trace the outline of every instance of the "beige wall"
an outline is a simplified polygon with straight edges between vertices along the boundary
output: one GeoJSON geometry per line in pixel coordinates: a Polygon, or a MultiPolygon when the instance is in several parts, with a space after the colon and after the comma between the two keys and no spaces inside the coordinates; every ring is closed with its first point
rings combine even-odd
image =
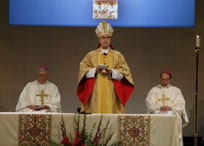
{"type": "MultiPolygon", "coordinates": [[[[0,111],[14,111],[19,95],[26,83],[35,79],[36,71],[40,65],[45,65],[49,67],[49,80],[55,83],[59,88],[62,98],[62,106],[64,112],[76,112],[76,108],[80,106],[76,93],[79,63],[88,51],[96,48],[97,44],[97,39],[94,32],[95,28],[85,27],[56,27],[34,26],[8,26],[8,0],[1,0],[0,11],[1,20],[0,25],[0,82],[0,111]]],[[[135,89],[130,99],[127,104],[127,113],[146,113],[145,99],[146,95],[150,88],[158,83],[159,79],[159,74],[161,70],[166,69],[170,70],[173,75],[173,84],[181,88],[186,101],[187,112],[190,119],[190,125],[184,129],[184,136],[193,136],[193,111],[195,79],[195,64],[194,41],[194,37],[197,33],[202,36],[201,45],[204,46],[204,31],[203,27],[204,23],[203,17],[204,11],[204,0],[197,0],[196,15],[196,24],[195,28],[115,28],[115,32],[113,36],[113,44],[116,49],[123,53],[130,68],[135,82],[135,89]]],[[[199,135],[204,135],[204,85],[204,52],[201,48],[200,56],[199,85],[199,135]]]]}

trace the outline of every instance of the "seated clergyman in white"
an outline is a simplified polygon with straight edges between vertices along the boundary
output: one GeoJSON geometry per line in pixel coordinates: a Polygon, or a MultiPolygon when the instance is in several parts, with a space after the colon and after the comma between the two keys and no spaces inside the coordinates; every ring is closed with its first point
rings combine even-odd
{"type": "Polygon", "coordinates": [[[60,94],[56,85],[48,81],[48,68],[43,66],[41,66],[37,74],[37,80],[28,83],[24,88],[20,95],[18,103],[16,107],[16,111],[19,112],[60,112],[61,110],[60,101],[61,99],[60,94]]]}
{"type": "Polygon", "coordinates": [[[165,70],[161,72],[160,77],[160,84],[152,88],[149,92],[146,98],[146,104],[148,113],[153,114],[165,114],[176,115],[179,127],[179,139],[181,143],[181,145],[183,145],[182,136],[182,127],[183,127],[189,123],[185,108],[185,101],[180,89],[170,84],[172,75],[171,74],[169,71],[165,70]]]}

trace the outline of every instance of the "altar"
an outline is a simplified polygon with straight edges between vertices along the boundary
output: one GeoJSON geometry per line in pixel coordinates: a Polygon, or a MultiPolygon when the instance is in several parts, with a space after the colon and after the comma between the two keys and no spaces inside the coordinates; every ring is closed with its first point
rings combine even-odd
{"type": "Polygon", "coordinates": [[[82,115],[84,114],[64,113],[48,113],[44,114],[32,113],[0,113],[0,144],[4,146],[48,146],[52,143],[59,143],[63,142],[71,144],[76,143],[90,143],[108,145],[119,144],[125,146],[179,146],[179,141],[178,136],[179,130],[176,117],[172,115],[165,115],[133,114],[90,114],[82,115]]]}

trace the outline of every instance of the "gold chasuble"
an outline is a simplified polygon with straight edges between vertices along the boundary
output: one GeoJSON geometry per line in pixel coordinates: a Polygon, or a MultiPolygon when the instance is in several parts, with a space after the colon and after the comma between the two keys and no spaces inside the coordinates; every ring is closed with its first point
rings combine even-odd
{"type": "MultiPolygon", "coordinates": [[[[90,86],[83,83],[87,81],[85,76],[88,71],[93,68],[97,68],[98,64],[103,64],[105,63],[110,69],[114,69],[121,73],[127,80],[130,84],[130,86],[134,87],[134,85],[129,68],[126,63],[122,54],[119,52],[115,50],[110,49],[109,53],[105,56],[101,53],[100,49],[96,49],[96,50],[89,52],[87,56],[81,61],[80,66],[79,80],[78,83],[79,83],[78,88],[78,94],[79,98],[82,102],[82,111],[90,113],[125,113],[125,105],[121,102],[119,97],[118,97],[114,88],[113,80],[108,73],[104,70],[100,73],[97,73],[97,74],[96,78],[92,79],[94,83],[93,88],[90,92],[91,93],[89,98],[84,103],[83,95],[82,97],[80,93],[81,87],[79,86],[82,86],[83,90],[89,92],[90,89],[86,88],[86,86],[90,86]]],[[[133,88],[131,91],[132,92],[133,88]]]]}

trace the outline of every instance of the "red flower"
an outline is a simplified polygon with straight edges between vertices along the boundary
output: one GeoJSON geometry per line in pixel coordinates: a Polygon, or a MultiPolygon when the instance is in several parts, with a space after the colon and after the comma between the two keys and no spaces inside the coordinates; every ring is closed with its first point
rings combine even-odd
{"type": "Polygon", "coordinates": [[[63,138],[61,142],[61,144],[67,144],[71,145],[71,143],[68,137],[67,136],[63,137],[63,138]]]}
{"type": "Polygon", "coordinates": [[[95,144],[98,145],[98,144],[102,137],[101,138],[101,134],[100,132],[99,136],[97,136],[95,140],[95,144]]]}
{"type": "Polygon", "coordinates": [[[81,139],[79,136],[80,136],[80,133],[78,129],[75,134],[74,142],[74,146],[76,146],[80,143],[81,139]]]}
{"type": "Polygon", "coordinates": [[[75,134],[76,137],[80,136],[79,135],[79,130],[77,130],[75,134]]]}
{"type": "Polygon", "coordinates": [[[74,146],[77,146],[81,140],[81,138],[77,137],[75,137],[74,142],[74,146]]]}
{"type": "Polygon", "coordinates": [[[97,146],[99,142],[101,138],[101,137],[97,137],[95,143],[97,146]]]}

